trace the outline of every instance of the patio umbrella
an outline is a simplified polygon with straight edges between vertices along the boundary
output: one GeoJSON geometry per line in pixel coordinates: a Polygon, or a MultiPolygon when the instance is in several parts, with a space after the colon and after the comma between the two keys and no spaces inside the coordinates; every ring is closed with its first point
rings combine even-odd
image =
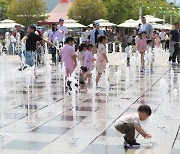
{"type": "MultiPolygon", "coordinates": [[[[112,23],[107,20],[103,19],[98,19],[100,20],[96,20],[93,22],[98,22],[99,23],[101,27],[114,26],[116,26],[116,24],[112,23]]],[[[91,24],[87,26],[93,27],[93,25],[91,24]]]]}
{"type": "Polygon", "coordinates": [[[152,24],[155,29],[166,29],[171,30],[172,29],[172,25],[167,23],[168,24],[163,24],[165,25],[161,24],[153,23],[152,24]]]}
{"type": "Polygon", "coordinates": [[[86,26],[81,24],[74,20],[70,19],[69,20],[65,20],[64,22],[64,26],[66,26],[68,28],[79,28],[86,27],[86,26]]]}
{"type": "MultiPolygon", "coordinates": [[[[146,15],[143,17],[145,17],[147,22],[152,22],[150,23],[157,22],[163,22],[164,20],[150,15],[146,15]]],[[[138,22],[141,22],[141,19],[139,19],[138,22]]]]}
{"type": "Polygon", "coordinates": [[[132,28],[136,28],[138,26],[139,22],[135,20],[131,19],[126,20],[124,23],[119,24],[118,27],[132,28]]]}
{"type": "Polygon", "coordinates": [[[164,26],[163,24],[164,28],[165,29],[166,29],[170,30],[174,27],[170,24],[166,23],[164,26]]]}
{"type": "Polygon", "coordinates": [[[9,19],[6,19],[0,22],[0,29],[9,28],[7,29],[12,28],[13,28],[17,25],[21,25],[19,26],[24,27],[24,25],[19,24],[14,21],[9,19]]]}

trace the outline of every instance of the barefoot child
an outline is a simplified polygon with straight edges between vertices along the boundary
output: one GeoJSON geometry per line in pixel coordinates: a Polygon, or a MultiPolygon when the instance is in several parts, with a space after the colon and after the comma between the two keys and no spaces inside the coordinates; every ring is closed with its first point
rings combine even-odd
{"type": "Polygon", "coordinates": [[[87,75],[88,83],[90,83],[91,79],[91,74],[93,62],[95,61],[95,59],[92,52],[93,52],[93,46],[94,45],[90,44],[87,46],[87,50],[84,55],[84,66],[87,67],[88,71],[87,70],[87,75]]]}
{"type": "Polygon", "coordinates": [[[128,43],[128,45],[125,49],[125,53],[127,57],[126,56],[127,60],[126,58],[127,63],[127,67],[130,67],[130,60],[132,53],[132,48],[131,43],[128,43]]]}
{"type": "Polygon", "coordinates": [[[62,60],[62,62],[64,62],[66,69],[66,78],[70,76],[73,72],[76,67],[77,63],[76,58],[75,48],[73,47],[74,43],[74,41],[73,37],[67,37],[65,43],[66,41],[66,45],[61,49],[60,55],[62,60]]]}
{"type": "Polygon", "coordinates": [[[84,56],[87,49],[87,47],[86,43],[81,43],[81,45],[79,47],[78,57],[78,61],[80,61],[82,67],[83,65],[84,67],[84,56]]]}
{"type": "Polygon", "coordinates": [[[120,118],[118,122],[115,126],[115,129],[123,134],[125,134],[124,138],[125,142],[124,141],[125,145],[134,146],[140,146],[140,144],[136,142],[135,137],[135,130],[140,134],[146,139],[148,139],[152,137],[151,135],[145,132],[142,128],[140,124],[140,121],[145,121],[151,114],[151,108],[147,105],[142,105],[138,108],[138,112],[134,114],[127,115],[120,118]]]}
{"type": "Polygon", "coordinates": [[[147,40],[147,51],[146,49],[148,56],[148,62],[150,66],[150,70],[151,68],[150,72],[151,74],[154,73],[153,67],[154,57],[154,53],[152,49],[153,44],[152,40],[147,40]]]}
{"type": "Polygon", "coordinates": [[[144,72],[145,71],[144,66],[144,57],[147,46],[146,40],[147,42],[146,32],[142,32],[141,35],[141,36],[137,43],[137,48],[139,51],[141,55],[141,72],[144,72]]]}
{"type": "Polygon", "coordinates": [[[99,41],[97,52],[97,66],[96,64],[97,69],[96,84],[97,86],[98,84],[98,83],[102,74],[103,73],[105,72],[106,64],[108,63],[108,59],[106,53],[106,43],[107,39],[106,36],[100,36],[98,41],[99,41]]]}
{"type": "Polygon", "coordinates": [[[159,34],[156,34],[155,37],[155,48],[161,48],[161,42],[159,34]]]}

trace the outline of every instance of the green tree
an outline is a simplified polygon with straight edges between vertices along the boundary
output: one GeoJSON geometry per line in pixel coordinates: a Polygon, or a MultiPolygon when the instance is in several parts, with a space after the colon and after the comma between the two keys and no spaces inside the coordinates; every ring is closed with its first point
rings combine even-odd
{"type": "Polygon", "coordinates": [[[176,6],[173,3],[169,3],[165,0],[151,0],[153,1],[144,0],[143,3],[143,13],[146,14],[155,15],[156,17],[163,18],[163,15],[167,16],[166,17],[166,23],[169,23],[170,21],[170,17],[172,14],[173,20],[173,22],[176,22],[180,20],[180,7],[176,6]]]}
{"type": "Polygon", "coordinates": [[[70,8],[68,12],[68,17],[72,19],[76,20],[81,23],[85,25],[89,25],[90,24],[95,20],[102,18],[104,18],[103,19],[107,17],[107,10],[105,6],[102,2],[101,0],[75,0],[71,7],[70,8]]]}
{"type": "Polygon", "coordinates": [[[173,6],[165,0],[140,0],[102,0],[107,8],[108,12],[108,16],[107,18],[112,22],[118,24],[123,22],[126,20],[131,18],[137,20],[139,17],[139,5],[141,1],[142,3],[143,15],[147,15],[147,14],[151,15],[155,15],[156,17],[163,18],[163,14],[166,13],[166,22],[169,22],[170,14],[174,15],[173,16],[173,22],[177,21],[179,20],[180,12],[177,6],[173,6]]]}
{"type": "Polygon", "coordinates": [[[11,0],[10,4],[9,4],[7,12],[7,16],[11,19],[16,21],[17,22],[26,26],[31,25],[29,24],[37,23],[37,21],[41,20],[45,20],[46,16],[45,17],[46,9],[45,2],[41,0],[11,0]]]}
{"type": "Polygon", "coordinates": [[[0,0],[0,20],[6,19],[7,18],[6,14],[8,6],[8,5],[11,0],[0,0]]]}
{"type": "Polygon", "coordinates": [[[130,18],[135,19],[137,19],[138,11],[139,11],[138,6],[138,1],[136,0],[103,0],[103,1],[106,6],[108,10],[108,19],[112,22],[117,24],[121,23],[130,18]]]}

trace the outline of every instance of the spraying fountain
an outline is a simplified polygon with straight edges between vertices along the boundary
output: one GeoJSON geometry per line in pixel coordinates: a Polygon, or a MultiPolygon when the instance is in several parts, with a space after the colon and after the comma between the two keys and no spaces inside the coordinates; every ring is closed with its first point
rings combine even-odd
{"type": "Polygon", "coordinates": [[[117,52],[116,51],[116,46],[115,42],[112,43],[113,47],[113,53],[117,52]]]}
{"type": "MultiPolygon", "coordinates": [[[[162,118],[161,116],[162,122],[160,123],[163,123],[163,119],[165,118],[169,118],[170,117],[167,112],[168,110],[166,109],[168,109],[166,105],[168,105],[167,103],[165,106],[165,112],[168,114],[164,115],[163,112],[163,105],[168,102],[165,102],[167,99],[169,88],[168,84],[167,83],[163,77],[160,81],[159,88],[159,97],[160,95],[159,99],[160,99],[159,101],[163,103],[161,104],[160,105],[160,110],[161,114],[162,118]]],[[[162,124],[159,126],[156,127],[162,130],[165,131],[166,131],[166,126],[163,124],[162,124]]]]}
{"type": "Polygon", "coordinates": [[[5,34],[5,47],[7,51],[7,55],[9,51],[10,39],[10,34],[11,33],[7,32],[5,34]]]}
{"type": "Polygon", "coordinates": [[[61,79],[62,71],[62,66],[60,62],[58,68],[58,72],[59,84],[59,89],[61,86],[61,81],[60,83],[61,79]]]}
{"type": "Polygon", "coordinates": [[[52,102],[51,97],[51,65],[50,64],[46,64],[46,88],[48,99],[48,112],[49,114],[53,112],[54,111],[50,110],[51,100],[52,102]]]}
{"type": "MultiPolygon", "coordinates": [[[[79,80],[81,68],[81,63],[82,62],[78,61],[76,69],[76,72],[78,76],[77,80],[77,84],[79,88],[80,89],[80,83],[79,85],[80,81],[79,80]]],[[[79,91],[78,89],[77,99],[78,98],[77,100],[79,101],[80,94],[80,90],[79,91]]]]}
{"type": "Polygon", "coordinates": [[[21,42],[20,37],[20,33],[17,33],[16,36],[16,41],[17,39],[16,44],[16,51],[18,54],[21,48],[21,42]]]}
{"type": "Polygon", "coordinates": [[[1,129],[0,133],[0,137],[2,138],[10,136],[8,135],[10,134],[6,134],[4,130],[5,126],[4,111],[4,105],[6,101],[6,97],[7,93],[4,83],[5,85],[6,80],[3,74],[2,73],[4,72],[1,72],[0,85],[0,93],[1,91],[0,96],[0,102],[1,108],[0,106],[1,116],[1,127],[0,131],[1,129]]]}
{"type": "Polygon", "coordinates": [[[31,126],[33,126],[34,122],[31,118],[32,118],[31,115],[31,110],[32,106],[30,104],[30,86],[32,86],[32,83],[34,78],[33,75],[34,77],[34,72],[33,68],[28,69],[30,70],[26,70],[28,71],[24,73],[26,81],[27,93],[27,103],[29,104],[25,105],[27,108],[27,121],[24,122],[31,126]]]}
{"type": "Polygon", "coordinates": [[[179,86],[178,92],[180,96],[180,75],[179,73],[177,77],[178,83],[178,88],[179,86]]]}
{"type": "Polygon", "coordinates": [[[97,120],[96,110],[97,106],[96,99],[96,68],[94,68],[92,72],[92,84],[93,82],[92,95],[93,95],[92,98],[92,127],[96,127],[98,125],[97,120]]]}
{"type": "Polygon", "coordinates": [[[108,54],[109,53],[108,48],[108,43],[106,43],[106,54],[108,54]]]}
{"type": "Polygon", "coordinates": [[[136,57],[134,56],[132,56],[130,62],[130,67],[131,65],[130,70],[132,72],[133,80],[133,84],[135,82],[136,70],[136,57]]]}
{"type": "Polygon", "coordinates": [[[106,92],[106,115],[108,118],[108,97],[110,88],[109,77],[109,65],[107,62],[105,72],[105,78],[106,92]]]}
{"type": "Polygon", "coordinates": [[[125,74],[126,72],[125,77],[125,99],[128,99],[128,97],[127,97],[130,83],[130,72],[129,67],[126,67],[125,70],[125,74]]]}
{"type": "MultiPolygon", "coordinates": [[[[77,83],[76,76],[75,72],[74,71],[69,79],[70,82],[71,80],[71,84],[72,92],[71,90],[72,99],[72,103],[71,101],[72,106],[73,116],[73,126],[75,126],[77,122],[77,118],[76,107],[76,93],[77,89],[76,84],[77,83]]],[[[74,130],[74,136],[68,139],[72,142],[71,143],[75,144],[77,141],[77,140],[81,139],[77,136],[76,129],[75,127],[74,130]]]]}
{"type": "Polygon", "coordinates": [[[64,97],[64,104],[66,101],[66,69],[64,61],[62,64],[62,71],[63,79],[63,83],[64,97]]]}
{"type": "Polygon", "coordinates": [[[56,48],[56,54],[55,58],[56,56],[55,64],[57,65],[58,64],[58,60],[59,54],[58,56],[59,46],[59,42],[57,37],[56,37],[53,42],[56,48]]]}
{"type": "Polygon", "coordinates": [[[115,71],[115,75],[113,76],[115,76],[116,84],[116,97],[115,106],[120,106],[119,102],[118,104],[119,98],[119,87],[121,91],[121,71],[119,67],[116,73],[115,71]]]}

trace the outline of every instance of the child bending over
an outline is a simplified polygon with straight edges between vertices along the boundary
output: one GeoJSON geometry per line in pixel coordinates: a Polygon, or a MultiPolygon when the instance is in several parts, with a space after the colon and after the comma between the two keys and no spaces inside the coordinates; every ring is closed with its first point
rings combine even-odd
{"type": "Polygon", "coordinates": [[[115,129],[123,134],[125,134],[124,138],[125,142],[124,141],[125,146],[129,146],[131,147],[135,145],[136,146],[140,146],[140,144],[136,142],[135,137],[135,130],[140,134],[146,139],[148,139],[152,137],[152,136],[144,131],[140,124],[140,121],[144,121],[148,119],[151,114],[151,108],[147,105],[142,105],[138,108],[138,112],[134,114],[127,115],[120,118],[118,122],[115,126],[115,129]]]}

